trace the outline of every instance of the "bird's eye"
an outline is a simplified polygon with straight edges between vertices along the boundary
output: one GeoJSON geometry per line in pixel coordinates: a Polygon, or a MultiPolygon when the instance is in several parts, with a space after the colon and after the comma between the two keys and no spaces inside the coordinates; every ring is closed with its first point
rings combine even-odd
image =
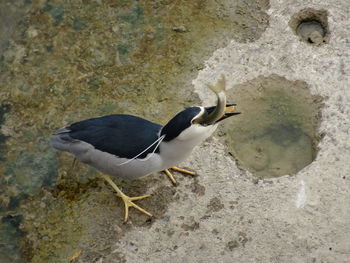
{"type": "Polygon", "coordinates": [[[191,122],[192,124],[196,124],[197,122],[196,118],[195,120],[194,118],[191,122]]]}

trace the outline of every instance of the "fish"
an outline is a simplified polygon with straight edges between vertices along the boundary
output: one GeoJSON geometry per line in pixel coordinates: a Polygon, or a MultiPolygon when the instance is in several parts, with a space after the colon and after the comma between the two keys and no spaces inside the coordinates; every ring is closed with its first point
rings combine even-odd
{"type": "Polygon", "coordinates": [[[226,81],[224,75],[221,75],[221,77],[214,86],[208,85],[207,86],[209,89],[215,93],[217,97],[217,101],[215,109],[205,118],[205,123],[209,125],[214,123],[218,121],[219,119],[223,117],[226,112],[235,110],[233,105],[229,106],[231,107],[226,107],[226,100],[227,102],[225,90],[226,90],[226,81]]]}

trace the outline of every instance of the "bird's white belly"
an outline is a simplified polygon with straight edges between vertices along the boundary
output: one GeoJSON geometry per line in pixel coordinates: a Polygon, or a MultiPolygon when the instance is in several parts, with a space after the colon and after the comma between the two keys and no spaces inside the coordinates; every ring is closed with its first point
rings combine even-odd
{"type": "Polygon", "coordinates": [[[94,153],[90,153],[90,158],[91,162],[89,164],[93,166],[102,172],[107,174],[113,176],[124,179],[133,179],[145,176],[150,174],[156,172],[160,171],[162,167],[162,163],[161,159],[158,154],[149,154],[146,158],[142,159],[134,159],[130,160],[125,158],[120,158],[111,154],[94,149],[94,153]]]}
{"type": "Polygon", "coordinates": [[[85,142],[80,141],[70,145],[68,151],[75,156],[78,160],[82,162],[90,165],[100,171],[106,174],[120,178],[125,179],[133,179],[145,176],[155,172],[162,171],[163,163],[159,155],[155,153],[149,154],[146,158],[142,159],[136,159],[130,160],[125,158],[121,158],[112,154],[95,149],[93,146],[85,142]]]}
{"type": "Polygon", "coordinates": [[[163,167],[162,166],[163,170],[177,165],[183,161],[188,158],[188,157],[191,153],[193,149],[194,148],[182,147],[176,147],[178,146],[177,144],[175,148],[173,145],[170,145],[165,144],[161,146],[160,150],[163,167]]]}
{"type": "Polygon", "coordinates": [[[214,125],[207,129],[206,133],[201,133],[197,136],[196,136],[189,140],[182,140],[180,136],[177,138],[168,142],[162,142],[160,145],[160,156],[162,160],[163,166],[163,170],[171,167],[177,165],[183,161],[188,158],[195,146],[199,145],[201,143],[205,140],[214,132],[218,125],[214,125]]]}

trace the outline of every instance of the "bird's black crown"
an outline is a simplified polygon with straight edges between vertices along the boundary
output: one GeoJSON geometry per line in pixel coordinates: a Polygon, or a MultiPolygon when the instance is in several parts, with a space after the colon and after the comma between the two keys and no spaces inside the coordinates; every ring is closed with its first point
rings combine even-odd
{"type": "Polygon", "coordinates": [[[196,116],[200,113],[201,109],[200,107],[190,107],[180,112],[174,117],[162,128],[161,135],[165,135],[164,141],[169,141],[175,138],[183,131],[187,128],[191,126],[191,122],[195,116],[196,116]]]}

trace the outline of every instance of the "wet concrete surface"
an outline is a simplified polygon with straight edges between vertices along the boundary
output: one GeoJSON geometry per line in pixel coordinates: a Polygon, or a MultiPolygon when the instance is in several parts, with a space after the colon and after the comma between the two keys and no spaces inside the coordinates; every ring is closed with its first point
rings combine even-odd
{"type": "MultiPolygon", "coordinates": [[[[265,11],[268,7],[268,1],[239,1],[235,3],[210,1],[94,1],[88,4],[83,1],[70,2],[58,1],[4,2],[12,10],[27,5],[14,19],[4,16],[2,21],[11,24],[11,28],[2,27],[6,41],[2,41],[1,68],[1,88],[0,101],[9,107],[1,127],[3,141],[0,183],[1,187],[0,195],[3,239],[1,243],[14,245],[2,246],[2,262],[66,262],[78,255],[79,262],[93,262],[106,257],[111,251],[110,247],[129,231],[136,227],[148,228],[159,218],[163,218],[170,203],[186,199],[185,193],[180,197],[175,188],[161,175],[154,175],[134,182],[124,181],[118,182],[128,195],[152,193],[152,197],[142,201],[142,206],[156,215],[152,221],[132,210],[132,220],[127,224],[122,224],[123,212],[120,200],[115,197],[110,189],[96,178],[96,171],[84,165],[72,166],[72,158],[67,155],[58,153],[48,146],[49,135],[57,128],[82,119],[112,113],[128,113],[138,115],[163,124],[183,107],[202,103],[192,89],[191,81],[203,66],[204,61],[218,48],[223,47],[232,39],[242,42],[252,42],[259,38],[268,25],[268,16],[265,11]]],[[[204,186],[189,180],[188,190],[203,196],[204,186]]]]}
{"type": "Polygon", "coordinates": [[[349,262],[350,210],[347,204],[350,197],[349,95],[348,84],[350,71],[348,5],[347,1],[333,2],[315,1],[311,4],[314,9],[327,10],[330,36],[326,44],[315,46],[300,41],[289,25],[293,15],[310,6],[304,1],[273,0],[269,3],[262,1],[240,1],[233,5],[229,2],[163,2],[95,1],[91,5],[79,0],[71,4],[61,1],[33,1],[26,23],[20,25],[3,56],[4,67],[1,72],[1,99],[10,109],[4,116],[1,131],[5,139],[0,177],[1,223],[0,248],[3,262],[194,262],[349,262]],[[116,181],[128,195],[153,194],[150,198],[140,201],[140,205],[155,215],[152,220],[132,209],[129,223],[123,224],[122,202],[114,196],[110,187],[97,177],[93,169],[81,164],[72,165],[73,159],[48,147],[48,135],[57,128],[81,119],[114,112],[128,112],[162,123],[184,106],[196,104],[213,105],[215,98],[205,85],[215,82],[222,73],[226,76],[233,101],[242,109],[242,114],[224,122],[221,130],[195,150],[189,159],[180,165],[198,171],[198,178],[176,175],[179,185],[175,187],[161,175],[157,174],[135,181],[116,181]],[[261,138],[268,138],[283,145],[301,141],[307,150],[304,158],[313,161],[294,175],[266,178],[258,177],[256,171],[245,167],[228,153],[237,147],[223,141],[236,131],[233,124],[242,121],[250,124],[253,117],[245,109],[254,111],[253,105],[243,105],[238,88],[253,92],[260,87],[268,91],[272,83],[270,99],[276,95],[277,105],[272,111],[286,113],[288,119],[311,118],[293,126],[277,124],[264,127],[261,138]],[[293,99],[281,99],[275,94],[280,86],[293,90],[293,99]],[[296,111],[284,105],[300,105],[296,111]],[[302,90],[303,96],[295,101],[294,97],[302,90]]]}
{"type": "Polygon", "coordinates": [[[241,116],[233,119],[221,126],[220,134],[228,148],[229,153],[237,160],[237,164],[244,170],[248,170],[259,178],[266,178],[290,174],[295,174],[308,165],[315,159],[317,152],[317,145],[321,136],[317,132],[321,119],[322,97],[310,94],[307,83],[300,81],[290,81],[285,78],[275,75],[265,77],[261,76],[232,88],[228,93],[228,99],[239,101],[238,110],[242,112],[241,116]]]}

